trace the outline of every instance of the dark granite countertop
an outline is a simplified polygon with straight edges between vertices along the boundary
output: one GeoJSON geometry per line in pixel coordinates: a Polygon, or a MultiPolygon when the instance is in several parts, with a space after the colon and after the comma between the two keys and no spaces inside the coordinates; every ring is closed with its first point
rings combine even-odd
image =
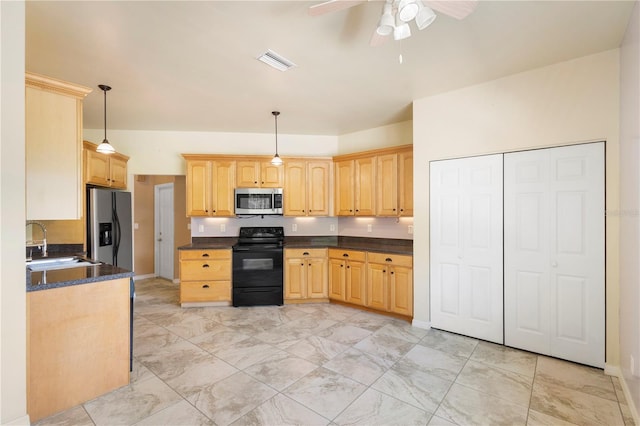
{"type": "MultiPolygon", "coordinates": [[[[94,265],[79,267],[74,267],[44,271],[31,271],[27,266],[26,271],[26,288],[27,292],[43,290],[63,287],[97,282],[125,278],[129,278],[133,277],[134,273],[125,269],[107,264],[102,263],[94,265]]],[[[68,252],[63,254],[54,254],[48,257],[53,258],[63,256],[69,256],[68,252]]]]}
{"type": "MultiPolygon", "coordinates": [[[[302,236],[298,237],[286,236],[284,244],[284,248],[333,248],[359,250],[376,252],[411,255],[413,254],[413,240],[378,238],[351,237],[337,236],[302,236]]],[[[237,238],[223,237],[194,237],[191,244],[179,247],[179,250],[216,249],[229,249],[237,242],[237,238]]]]}

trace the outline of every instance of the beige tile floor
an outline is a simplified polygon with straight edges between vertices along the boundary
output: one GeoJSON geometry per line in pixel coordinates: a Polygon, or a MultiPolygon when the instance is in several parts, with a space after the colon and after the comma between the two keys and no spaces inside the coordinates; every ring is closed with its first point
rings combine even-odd
{"type": "Polygon", "coordinates": [[[633,421],[617,378],[606,376],[602,371],[441,331],[414,328],[404,321],[332,304],[295,305],[243,308],[179,308],[177,285],[163,280],[147,280],[136,283],[134,366],[130,385],[40,421],[38,425],[342,425],[350,424],[388,425],[632,425],[633,421]]]}

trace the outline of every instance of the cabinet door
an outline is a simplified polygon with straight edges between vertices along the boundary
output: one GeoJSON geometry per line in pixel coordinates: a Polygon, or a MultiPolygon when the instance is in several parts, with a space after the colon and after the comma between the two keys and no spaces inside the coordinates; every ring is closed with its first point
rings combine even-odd
{"type": "Polygon", "coordinates": [[[345,292],[346,274],[346,261],[339,259],[329,258],[329,298],[332,299],[344,301],[346,300],[345,292]]]}
{"type": "Polygon", "coordinates": [[[120,158],[114,157],[113,154],[109,158],[109,164],[110,186],[113,188],[126,189],[127,185],[127,161],[120,158]]]}
{"type": "Polygon", "coordinates": [[[307,298],[327,298],[328,296],[327,258],[311,258],[307,260],[307,298]]]}
{"type": "Polygon", "coordinates": [[[81,163],[82,101],[74,97],[26,86],[25,97],[25,185],[26,219],[79,219],[82,215],[81,196],[82,172],[81,163]]]}
{"type": "Polygon", "coordinates": [[[237,176],[236,181],[238,187],[260,187],[260,163],[255,161],[237,161],[236,168],[237,172],[237,176]]]}
{"type": "Polygon", "coordinates": [[[211,203],[211,215],[216,216],[228,217],[235,215],[234,200],[234,193],[236,172],[235,167],[235,161],[214,161],[212,164],[212,181],[210,182],[212,202],[211,203]]]}
{"type": "Polygon", "coordinates": [[[210,205],[211,203],[210,198],[211,162],[207,161],[187,161],[187,168],[186,186],[187,196],[187,216],[209,216],[210,205]]]}
{"type": "Polygon", "coordinates": [[[267,161],[268,162],[262,162],[259,164],[260,172],[260,186],[264,188],[279,188],[283,186],[283,166],[276,166],[267,161]]]}
{"type": "Polygon", "coordinates": [[[110,176],[109,159],[107,155],[90,150],[85,150],[85,179],[86,183],[108,187],[110,182],[110,176]]]}
{"type": "Polygon", "coordinates": [[[376,212],[377,216],[398,216],[398,158],[397,154],[390,154],[386,155],[381,155],[377,157],[377,166],[376,171],[377,177],[376,194],[377,192],[376,207],[376,212]]]}
{"type": "Polygon", "coordinates": [[[364,262],[352,261],[347,261],[346,292],[346,301],[353,304],[362,305],[366,305],[366,267],[364,262]]]}
{"type": "Polygon", "coordinates": [[[393,266],[389,274],[390,306],[390,311],[408,316],[412,316],[413,312],[413,272],[412,268],[393,266]]]}
{"type": "Polygon", "coordinates": [[[398,154],[398,188],[399,210],[399,216],[405,216],[412,217],[414,213],[413,210],[413,151],[406,151],[398,154]]]}
{"type": "Polygon", "coordinates": [[[355,195],[354,199],[356,216],[375,216],[375,176],[376,164],[375,157],[367,157],[354,160],[354,165],[355,195]]]}
{"type": "Polygon", "coordinates": [[[331,163],[327,162],[309,161],[307,168],[307,184],[308,188],[306,200],[307,199],[308,216],[328,216],[330,213],[330,179],[331,163]]]}
{"type": "Polygon", "coordinates": [[[369,262],[367,270],[367,283],[366,306],[386,311],[388,310],[388,281],[387,276],[389,267],[386,265],[370,263],[369,262]]]}
{"type": "Polygon", "coordinates": [[[284,299],[302,299],[306,297],[306,280],[307,268],[305,259],[299,258],[287,258],[285,262],[285,292],[284,299]]]}
{"type": "Polygon", "coordinates": [[[284,192],[284,214],[290,216],[303,216],[307,215],[306,190],[306,162],[302,161],[291,161],[284,164],[285,181],[284,192]]]}
{"type": "Polygon", "coordinates": [[[335,162],[335,210],[337,216],[353,216],[355,208],[354,207],[354,162],[351,160],[335,162]]]}

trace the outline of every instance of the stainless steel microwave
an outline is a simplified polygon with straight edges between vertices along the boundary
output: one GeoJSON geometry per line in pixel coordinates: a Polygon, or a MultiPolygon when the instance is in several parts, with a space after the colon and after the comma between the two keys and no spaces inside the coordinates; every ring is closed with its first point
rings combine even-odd
{"type": "Polygon", "coordinates": [[[283,215],[283,188],[235,188],[235,215],[283,215]]]}

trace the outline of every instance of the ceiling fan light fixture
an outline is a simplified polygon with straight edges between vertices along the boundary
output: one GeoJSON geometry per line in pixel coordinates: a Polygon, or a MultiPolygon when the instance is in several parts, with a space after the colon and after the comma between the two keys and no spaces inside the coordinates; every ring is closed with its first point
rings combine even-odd
{"type": "Polygon", "coordinates": [[[419,11],[415,18],[415,23],[419,30],[422,30],[432,24],[436,18],[436,14],[431,8],[424,6],[419,2],[419,11]]]}
{"type": "Polygon", "coordinates": [[[381,17],[376,31],[379,35],[384,36],[390,35],[393,31],[394,27],[394,19],[392,11],[392,2],[387,1],[383,9],[383,13],[381,17]]]}
{"type": "Polygon", "coordinates": [[[279,166],[283,164],[283,160],[279,157],[278,150],[278,140],[277,135],[278,137],[277,124],[277,118],[280,114],[280,112],[278,111],[272,111],[272,115],[274,116],[275,124],[275,148],[276,148],[274,157],[272,158],[271,163],[272,165],[279,166]]]}
{"type": "Polygon", "coordinates": [[[394,28],[393,35],[396,41],[405,39],[411,36],[411,33],[409,25],[407,22],[402,22],[399,17],[397,17],[396,24],[394,28]]]}
{"type": "Polygon", "coordinates": [[[101,84],[97,86],[104,92],[104,138],[102,142],[96,149],[97,152],[105,154],[111,154],[115,152],[115,150],[112,145],[108,142],[107,135],[107,123],[106,116],[107,118],[106,109],[106,95],[107,91],[111,90],[111,86],[101,84]]]}
{"type": "Polygon", "coordinates": [[[399,19],[403,22],[408,22],[414,19],[418,13],[419,7],[415,0],[400,0],[398,6],[398,10],[397,14],[399,19]]]}

